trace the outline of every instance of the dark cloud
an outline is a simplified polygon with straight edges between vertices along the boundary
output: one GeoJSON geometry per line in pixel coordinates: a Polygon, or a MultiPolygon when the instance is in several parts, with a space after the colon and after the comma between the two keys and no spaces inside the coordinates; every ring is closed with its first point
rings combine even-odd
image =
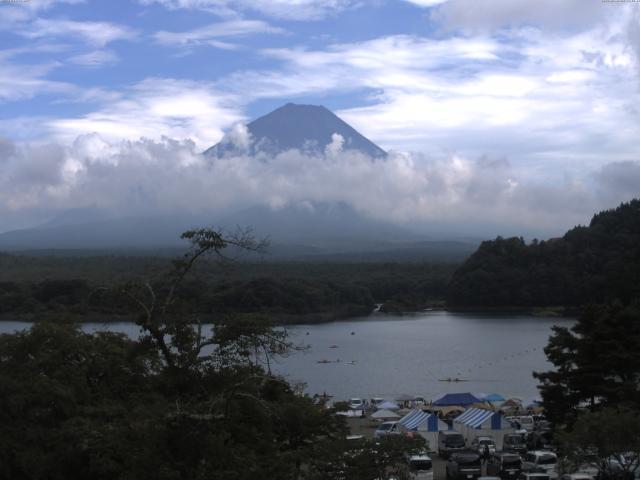
{"type": "Polygon", "coordinates": [[[598,193],[607,203],[612,204],[627,201],[632,198],[640,198],[640,162],[636,161],[612,162],[602,167],[594,176],[598,187],[598,193]]]}
{"type": "Polygon", "coordinates": [[[15,145],[10,141],[1,137],[0,138],[0,164],[8,162],[10,158],[15,154],[15,145]]]}

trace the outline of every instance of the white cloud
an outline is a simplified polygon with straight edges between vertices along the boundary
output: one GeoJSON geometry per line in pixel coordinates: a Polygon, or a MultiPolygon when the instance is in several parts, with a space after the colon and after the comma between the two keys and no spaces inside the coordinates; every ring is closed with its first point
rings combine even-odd
{"type": "Polygon", "coordinates": [[[208,84],[185,80],[149,78],[120,93],[119,98],[109,98],[102,108],[82,116],[69,118],[62,118],[51,120],[48,125],[55,137],[69,141],[79,135],[90,133],[98,133],[111,141],[122,139],[136,140],[140,138],[158,139],[164,136],[193,140],[199,148],[203,149],[217,142],[222,136],[222,129],[243,118],[235,107],[239,102],[227,94],[221,93],[208,84]]]}
{"type": "MultiPolygon", "coordinates": [[[[538,0],[534,1],[524,0],[448,0],[441,3],[432,13],[432,19],[442,24],[447,28],[469,30],[490,30],[516,26],[531,25],[554,29],[583,29],[605,21],[612,15],[617,15],[626,6],[605,3],[598,0],[593,1],[577,0],[538,0]]],[[[420,3],[420,0],[416,0],[412,3],[420,3]]]]}
{"type": "Polygon", "coordinates": [[[2,7],[0,18],[0,29],[5,28],[13,29],[18,22],[26,21],[32,18],[40,12],[54,7],[58,4],[74,4],[85,3],[85,0],[28,0],[17,2],[0,2],[0,7],[2,7]]]}
{"type": "Polygon", "coordinates": [[[68,146],[52,144],[37,146],[0,142],[0,158],[3,174],[0,178],[0,221],[19,212],[42,219],[44,211],[51,213],[79,206],[93,205],[117,216],[229,212],[252,205],[307,205],[314,202],[345,202],[366,216],[416,227],[431,224],[469,225],[469,234],[480,223],[529,229],[533,224],[540,230],[556,234],[577,223],[585,223],[597,209],[612,206],[634,194],[629,178],[630,172],[637,178],[640,163],[615,164],[556,184],[542,184],[521,175],[503,158],[481,157],[476,160],[456,155],[427,156],[392,153],[386,160],[372,159],[357,152],[339,149],[340,139],[334,137],[334,148],[325,155],[305,155],[293,150],[274,156],[232,156],[213,160],[202,157],[193,141],[168,139],[109,142],[94,134],[79,137],[68,146]],[[620,188],[621,182],[631,188],[620,188]]]}
{"type": "Polygon", "coordinates": [[[143,4],[150,5],[156,3],[171,9],[195,9],[208,11],[221,16],[236,17],[243,11],[251,11],[277,18],[289,20],[318,20],[346,9],[360,6],[364,3],[359,0],[139,0],[143,4]]]}
{"type": "Polygon", "coordinates": [[[203,27],[188,31],[178,32],[160,31],[154,34],[154,38],[159,43],[178,47],[184,46],[208,45],[220,48],[233,48],[233,45],[216,40],[220,38],[245,36],[255,34],[267,33],[271,34],[284,32],[281,28],[274,27],[263,21],[251,20],[233,20],[223,22],[213,23],[203,27]]]}
{"type": "Polygon", "coordinates": [[[449,0],[404,0],[407,2],[415,5],[421,7],[425,7],[427,8],[442,4],[443,3],[447,2],[449,0]]]}
{"type": "Polygon", "coordinates": [[[73,85],[63,82],[49,80],[45,77],[53,70],[60,65],[56,63],[51,63],[40,65],[15,65],[5,62],[0,62],[0,102],[9,101],[25,100],[44,93],[70,93],[76,90],[73,85]]]}
{"type": "Polygon", "coordinates": [[[34,11],[45,10],[50,8],[57,4],[78,4],[85,3],[87,0],[30,0],[20,5],[22,7],[27,8],[34,11]]]}
{"type": "Polygon", "coordinates": [[[584,163],[593,169],[606,162],[640,157],[640,146],[636,140],[640,135],[640,94],[638,88],[637,57],[629,42],[629,21],[619,9],[621,16],[583,31],[549,33],[530,26],[508,30],[494,36],[484,33],[431,39],[399,35],[355,43],[331,45],[321,50],[297,48],[263,50],[263,54],[281,62],[280,69],[239,72],[219,82],[220,87],[255,99],[268,97],[285,99],[342,92],[367,94],[367,106],[343,109],[339,114],[365,135],[387,149],[445,152],[456,151],[469,158],[487,153],[508,156],[515,165],[528,169],[530,174],[558,177],[581,168],[584,163]]]}
{"type": "Polygon", "coordinates": [[[32,39],[58,37],[78,37],[92,45],[102,47],[111,42],[118,40],[128,40],[136,37],[136,32],[128,27],[108,22],[96,22],[38,18],[23,28],[19,33],[28,38],[32,39]]]}

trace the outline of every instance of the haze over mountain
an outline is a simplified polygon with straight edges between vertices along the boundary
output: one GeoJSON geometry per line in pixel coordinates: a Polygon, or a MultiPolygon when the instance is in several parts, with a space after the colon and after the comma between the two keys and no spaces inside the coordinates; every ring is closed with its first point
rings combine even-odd
{"type": "Polygon", "coordinates": [[[254,155],[260,153],[275,154],[292,149],[296,149],[306,153],[323,154],[331,144],[346,150],[356,150],[374,158],[387,156],[384,150],[362,135],[324,106],[304,105],[289,103],[247,124],[246,131],[241,126],[235,128],[224,137],[222,141],[205,151],[206,155],[217,157],[238,154],[247,154],[254,155]]]}

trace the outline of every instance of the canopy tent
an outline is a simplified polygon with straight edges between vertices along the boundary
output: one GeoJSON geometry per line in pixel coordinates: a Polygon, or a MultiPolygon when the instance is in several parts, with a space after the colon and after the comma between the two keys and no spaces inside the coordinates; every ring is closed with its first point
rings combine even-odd
{"type": "Polygon", "coordinates": [[[466,410],[464,407],[460,406],[451,406],[437,407],[432,407],[433,411],[439,412],[442,416],[446,416],[450,414],[457,413],[461,413],[465,411],[466,410]]]}
{"type": "Polygon", "coordinates": [[[454,429],[462,433],[468,443],[472,442],[477,436],[489,436],[493,438],[498,449],[502,449],[503,438],[506,433],[513,433],[514,429],[508,421],[504,419],[501,413],[489,410],[476,408],[470,408],[453,420],[453,425],[454,429]]]}
{"type": "Polygon", "coordinates": [[[430,450],[434,450],[437,448],[438,436],[438,432],[442,430],[448,430],[449,426],[444,422],[438,418],[436,414],[423,411],[419,409],[414,409],[407,414],[398,421],[402,428],[410,432],[416,432],[426,439],[430,450]]]}
{"type": "Polygon", "coordinates": [[[382,410],[378,410],[371,415],[372,420],[373,419],[395,419],[400,418],[400,416],[394,412],[390,411],[392,410],[383,409],[382,410]]]}
{"type": "Polygon", "coordinates": [[[489,403],[482,402],[478,403],[475,403],[471,405],[470,404],[470,408],[475,408],[487,410],[494,410],[494,407],[489,403]]]}
{"type": "Polygon", "coordinates": [[[524,410],[522,403],[522,400],[521,400],[517,398],[510,398],[501,404],[500,409],[505,411],[516,412],[524,410]]]}
{"type": "Polygon", "coordinates": [[[505,399],[502,395],[494,393],[487,395],[482,398],[484,401],[495,402],[501,402],[505,401],[505,399]]]}
{"type": "Polygon", "coordinates": [[[470,393],[450,393],[444,395],[433,402],[433,406],[460,406],[467,407],[475,403],[481,402],[482,401],[470,393]]]}
{"type": "Polygon", "coordinates": [[[400,408],[396,403],[389,401],[385,401],[377,406],[378,409],[397,410],[400,408]]]}

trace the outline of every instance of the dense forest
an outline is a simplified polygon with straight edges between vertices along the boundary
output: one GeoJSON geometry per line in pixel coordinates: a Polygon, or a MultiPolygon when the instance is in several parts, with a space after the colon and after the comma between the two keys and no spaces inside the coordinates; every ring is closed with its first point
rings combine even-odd
{"type": "Polygon", "coordinates": [[[596,214],[588,226],[578,226],[568,231],[563,237],[542,241],[535,240],[528,244],[521,238],[504,238],[483,242],[475,253],[455,272],[448,288],[447,301],[451,307],[542,307],[552,306],[577,307],[590,303],[599,303],[617,299],[626,303],[640,294],[640,200],[636,199],[617,208],[596,214]]]}
{"type": "MultiPolygon", "coordinates": [[[[180,297],[185,309],[206,319],[233,314],[267,314],[279,322],[316,322],[369,314],[376,304],[383,304],[384,311],[406,311],[422,309],[443,302],[446,294],[446,286],[457,265],[449,263],[425,263],[399,262],[381,263],[359,262],[221,262],[205,259],[193,269],[189,278],[181,284],[180,297]]],[[[72,314],[81,320],[120,318],[127,315],[128,306],[122,303],[121,290],[129,282],[149,282],[153,284],[165,273],[168,262],[167,257],[105,256],[34,256],[1,254],[0,259],[0,317],[40,319],[44,316],[72,314]]]]}

